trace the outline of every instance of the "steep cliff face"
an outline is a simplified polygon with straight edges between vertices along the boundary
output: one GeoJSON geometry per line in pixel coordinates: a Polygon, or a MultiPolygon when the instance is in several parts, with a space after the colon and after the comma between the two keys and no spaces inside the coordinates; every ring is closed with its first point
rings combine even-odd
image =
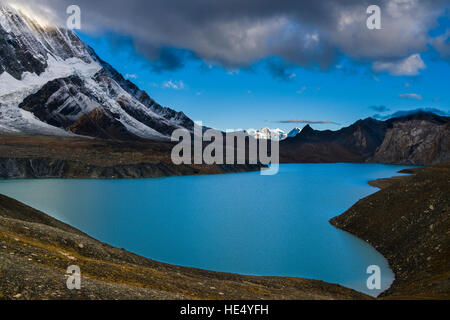
{"type": "Polygon", "coordinates": [[[123,179],[152,178],[173,176],[205,174],[217,174],[243,172],[260,170],[260,166],[256,165],[232,165],[196,166],[182,165],[178,166],[171,163],[163,162],[147,162],[127,164],[118,163],[113,165],[93,165],[84,161],[46,158],[0,158],[0,179],[41,178],[94,178],[123,179]]]}
{"type": "MultiPolygon", "coordinates": [[[[0,136],[0,179],[5,178],[143,178],[171,176],[230,173],[235,172],[257,171],[261,169],[261,165],[191,165],[187,164],[177,165],[173,164],[170,154],[174,144],[167,142],[144,140],[123,141],[112,139],[89,139],[77,137],[29,136],[0,136]]],[[[82,122],[76,124],[76,130],[85,130],[97,125],[98,122],[108,121],[112,119],[104,110],[96,109],[82,122]]],[[[117,131],[105,131],[104,134],[111,135],[117,134],[117,131]]]]}
{"type": "Polygon", "coordinates": [[[385,138],[380,147],[376,150],[375,155],[368,161],[386,163],[411,164],[427,165],[439,163],[450,160],[450,123],[443,125],[437,125],[427,121],[415,120],[410,121],[394,123],[392,128],[387,131],[385,138]]]}
{"type": "Polygon", "coordinates": [[[75,161],[46,158],[0,158],[0,178],[4,179],[19,178],[142,178],[172,176],[178,175],[182,172],[184,174],[196,174],[195,169],[186,168],[177,168],[176,166],[164,163],[141,163],[128,165],[126,164],[119,164],[112,166],[105,166],[91,165],[81,161],[75,161]]]}

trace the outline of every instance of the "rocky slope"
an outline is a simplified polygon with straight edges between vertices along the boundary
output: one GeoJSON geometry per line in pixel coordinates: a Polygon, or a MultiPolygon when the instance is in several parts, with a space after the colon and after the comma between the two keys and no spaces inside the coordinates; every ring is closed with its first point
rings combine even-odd
{"type": "Polygon", "coordinates": [[[70,137],[60,137],[38,136],[34,137],[6,136],[0,136],[0,178],[141,178],[205,174],[213,174],[259,170],[261,165],[174,165],[170,157],[173,144],[168,142],[145,141],[129,141],[125,142],[109,140],[86,139],[70,137]]]}
{"type": "Polygon", "coordinates": [[[442,125],[437,125],[431,122],[422,120],[412,120],[409,121],[394,123],[392,128],[387,131],[385,138],[380,146],[376,151],[373,157],[368,160],[372,162],[406,164],[431,164],[444,162],[450,160],[450,121],[442,125]]]}
{"type": "Polygon", "coordinates": [[[386,130],[386,125],[384,122],[372,119],[366,119],[357,122],[351,126],[337,131],[319,131],[312,129],[309,125],[305,126],[299,134],[292,138],[288,138],[280,143],[280,156],[283,162],[363,162],[382,143],[386,130]]]}
{"type": "Polygon", "coordinates": [[[243,276],[175,266],[156,262],[100,242],[73,228],[14,200],[0,195],[0,299],[254,299],[372,299],[367,296],[350,289],[320,281],[296,278],[243,276]],[[66,269],[71,265],[78,265],[82,271],[81,290],[68,290],[66,286],[66,269]]]}
{"type": "Polygon", "coordinates": [[[110,65],[105,62],[72,31],[53,25],[42,26],[36,19],[5,5],[0,6],[0,134],[15,134],[69,136],[75,134],[112,139],[129,140],[139,139],[168,140],[175,129],[182,128],[192,130],[193,122],[182,113],[159,105],[133,83],[125,79],[110,65]]]}
{"type": "Polygon", "coordinates": [[[394,282],[390,288],[381,295],[385,298],[400,299],[450,299],[450,163],[430,167],[417,169],[414,175],[406,177],[379,181],[374,183],[384,189],[360,201],[342,215],[331,220],[332,225],[354,234],[360,238],[365,240],[373,246],[386,257],[396,277],[394,282]]]}
{"type": "Polygon", "coordinates": [[[418,112],[411,115],[382,121],[369,118],[361,120],[350,126],[337,131],[316,131],[308,125],[295,138],[288,138],[280,143],[280,154],[281,162],[301,162],[323,163],[332,162],[372,162],[406,164],[428,165],[450,160],[450,118],[440,116],[427,112],[418,112]]]}

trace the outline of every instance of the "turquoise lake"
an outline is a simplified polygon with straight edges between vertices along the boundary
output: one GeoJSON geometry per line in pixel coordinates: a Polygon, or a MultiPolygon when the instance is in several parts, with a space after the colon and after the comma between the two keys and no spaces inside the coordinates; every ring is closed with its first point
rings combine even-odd
{"type": "Polygon", "coordinates": [[[0,193],[12,197],[67,223],[102,241],[158,261],[211,270],[252,275],[294,276],[316,279],[343,285],[375,296],[389,287],[395,277],[383,256],[365,242],[330,225],[328,220],[344,212],[360,199],[377,191],[366,183],[370,180],[398,175],[397,171],[407,166],[371,164],[290,164],[280,166],[279,174],[272,176],[261,176],[259,172],[218,175],[129,180],[51,179],[12,180],[0,180],[0,193]],[[365,284],[369,275],[366,271],[369,265],[378,265],[381,269],[382,290],[369,290],[365,284]]]}

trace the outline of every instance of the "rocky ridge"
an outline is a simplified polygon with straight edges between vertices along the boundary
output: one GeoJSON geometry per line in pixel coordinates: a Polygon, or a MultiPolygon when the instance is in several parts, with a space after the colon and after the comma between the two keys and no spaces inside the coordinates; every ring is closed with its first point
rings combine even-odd
{"type": "Polygon", "coordinates": [[[450,160],[450,117],[439,116],[429,112],[418,112],[411,115],[382,121],[370,118],[358,121],[351,126],[335,131],[319,131],[312,129],[308,124],[296,137],[288,138],[280,143],[280,158],[283,163],[322,163],[353,162],[357,163],[368,162],[402,164],[428,165],[450,160]]]}

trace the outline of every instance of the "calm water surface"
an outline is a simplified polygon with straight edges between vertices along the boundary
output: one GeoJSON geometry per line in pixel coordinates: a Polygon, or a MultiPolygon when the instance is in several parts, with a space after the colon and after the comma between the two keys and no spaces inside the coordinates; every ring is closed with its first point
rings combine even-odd
{"type": "Polygon", "coordinates": [[[29,180],[0,180],[0,193],[17,199],[73,226],[100,240],[158,261],[218,271],[255,275],[293,276],[311,278],[339,284],[375,295],[388,288],[394,276],[383,256],[363,241],[330,225],[327,220],[344,212],[358,200],[376,191],[367,184],[368,180],[396,175],[397,171],[406,167],[374,164],[292,164],[280,166],[280,174],[273,176],[261,176],[258,172],[235,174],[134,180],[37,179],[29,180]],[[382,290],[373,292],[366,287],[368,265],[380,265],[382,272],[382,290]]]}

